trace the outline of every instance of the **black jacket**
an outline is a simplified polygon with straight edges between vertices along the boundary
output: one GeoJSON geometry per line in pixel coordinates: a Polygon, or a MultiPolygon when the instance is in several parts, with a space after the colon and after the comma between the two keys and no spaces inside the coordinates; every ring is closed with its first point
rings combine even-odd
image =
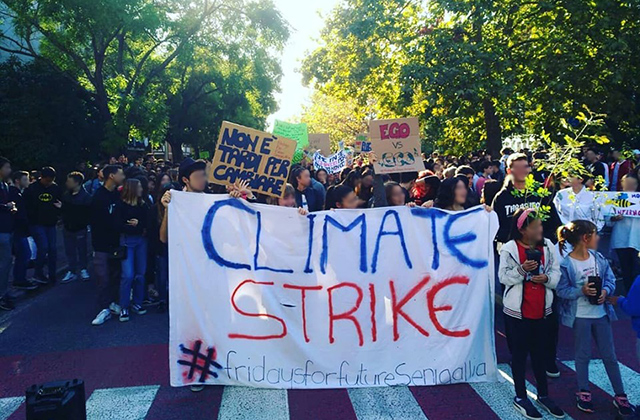
{"type": "Polygon", "coordinates": [[[29,236],[28,221],[27,211],[24,196],[24,192],[12,185],[9,189],[9,200],[15,203],[17,210],[14,214],[14,234],[23,237],[29,236]]]}
{"type": "MultiPolygon", "coordinates": [[[[538,208],[541,201],[539,197],[534,196],[530,196],[525,199],[524,197],[515,197],[512,193],[514,188],[511,182],[507,181],[505,185],[495,197],[492,206],[499,219],[499,229],[495,239],[498,242],[505,243],[509,241],[513,215],[519,208],[538,208]]],[[[561,224],[560,220],[552,200],[552,194],[542,200],[542,204],[551,207],[549,218],[543,223],[544,235],[555,243],[557,242],[556,231],[561,224]]]]}
{"type": "Polygon", "coordinates": [[[149,217],[149,208],[144,204],[132,206],[122,201],[118,202],[117,210],[118,228],[120,233],[127,235],[142,235],[146,233],[149,217]],[[138,221],[137,226],[130,226],[126,222],[131,219],[137,219],[138,221]]]}
{"type": "Polygon", "coordinates": [[[48,186],[44,186],[40,181],[36,181],[29,186],[25,191],[24,196],[26,204],[28,220],[30,225],[49,226],[55,226],[62,211],[54,206],[54,203],[61,200],[62,192],[60,187],[55,182],[48,186]]]}
{"type": "Polygon", "coordinates": [[[119,241],[120,233],[118,229],[117,222],[116,206],[120,199],[120,193],[116,190],[110,191],[103,186],[97,189],[92,198],[90,220],[92,243],[95,252],[111,252],[119,246],[119,241]]]}
{"type": "Polygon", "coordinates": [[[67,231],[76,232],[86,228],[90,221],[91,207],[91,203],[92,199],[88,192],[82,186],[77,194],[73,194],[69,191],[63,194],[62,199],[62,218],[64,226],[67,231]]]}
{"type": "Polygon", "coordinates": [[[13,201],[10,196],[9,186],[1,180],[0,183],[0,233],[9,233],[13,232],[14,228],[15,215],[6,204],[13,201]]]}

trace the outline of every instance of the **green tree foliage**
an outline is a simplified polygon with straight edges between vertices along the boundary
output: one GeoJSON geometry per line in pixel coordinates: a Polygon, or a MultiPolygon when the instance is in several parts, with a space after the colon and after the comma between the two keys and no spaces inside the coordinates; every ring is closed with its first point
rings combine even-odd
{"type": "Polygon", "coordinates": [[[304,106],[300,121],[307,124],[309,133],[327,133],[330,135],[332,150],[338,150],[338,141],[345,141],[345,144],[352,144],[355,140],[356,135],[360,133],[366,133],[368,129],[366,122],[369,116],[364,107],[358,106],[355,100],[351,99],[340,100],[317,91],[312,96],[310,105],[304,106]]]}
{"type": "Polygon", "coordinates": [[[99,138],[94,119],[97,110],[88,106],[79,93],[74,83],[50,67],[37,62],[24,63],[16,59],[11,59],[0,64],[0,155],[10,158],[18,169],[31,169],[54,164],[61,170],[72,169],[77,162],[92,160],[98,150],[99,138]]]}
{"type": "MultiPolygon", "coordinates": [[[[172,127],[168,113],[175,108],[171,97],[181,90],[196,91],[193,84],[187,83],[179,75],[184,65],[176,64],[180,56],[186,60],[195,54],[201,56],[200,62],[211,60],[213,66],[225,67],[225,62],[237,60],[265,60],[264,76],[272,79],[268,86],[275,90],[281,71],[273,62],[273,54],[279,50],[289,35],[289,28],[270,0],[58,0],[4,0],[0,6],[0,15],[12,28],[0,34],[0,50],[46,62],[76,84],[78,89],[97,110],[97,121],[100,125],[102,145],[105,150],[114,150],[122,147],[132,134],[158,137],[163,130],[172,127]]],[[[256,89],[252,86],[246,96],[258,104],[251,110],[268,111],[271,91],[262,99],[253,97],[256,89]]],[[[233,63],[230,67],[246,69],[250,64],[233,63]]],[[[252,74],[240,73],[239,78],[255,76],[258,69],[252,74]]]]}
{"type": "Polygon", "coordinates": [[[562,141],[562,129],[557,122],[578,113],[583,104],[607,114],[607,125],[615,142],[631,142],[640,135],[639,67],[635,63],[640,53],[640,10],[635,3],[616,0],[589,1],[575,0],[505,1],[469,0],[435,0],[428,2],[400,0],[346,0],[332,12],[321,35],[322,45],[308,55],[303,64],[305,79],[323,92],[338,98],[354,97],[360,105],[375,103],[378,117],[395,114],[420,116],[424,139],[436,142],[446,151],[463,152],[485,146],[495,154],[500,147],[502,138],[512,134],[548,132],[555,141],[562,141]]]}

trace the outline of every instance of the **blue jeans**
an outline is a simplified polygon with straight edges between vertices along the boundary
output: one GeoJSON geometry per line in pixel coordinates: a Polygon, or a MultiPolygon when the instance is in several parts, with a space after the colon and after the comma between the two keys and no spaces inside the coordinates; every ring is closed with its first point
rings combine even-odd
{"type": "Polygon", "coordinates": [[[14,235],[13,242],[13,250],[15,258],[13,273],[14,281],[16,283],[24,283],[26,280],[27,267],[31,257],[31,250],[29,244],[28,237],[21,235],[14,235]]]}
{"type": "Polygon", "coordinates": [[[63,236],[69,271],[76,273],[78,269],[87,269],[87,229],[85,228],[78,231],[72,232],[64,229],[63,236]]]}
{"type": "Polygon", "coordinates": [[[0,300],[6,295],[9,285],[9,273],[12,261],[11,245],[12,241],[12,233],[0,233],[0,300]]]}
{"type": "Polygon", "coordinates": [[[166,303],[168,300],[168,256],[160,255],[156,257],[156,265],[157,271],[156,282],[156,286],[160,296],[160,300],[166,303]]]}
{"type": "Polygon", "coordinates": [[[122,277],[120,287],[120,306],[123,308],[128,308],[130,304],[130,295],[133,287],[133,304],[142,306],[145,292],[145,276],[147,261],[147,241],[145,237],[132,235],[132,236],[124,235],[121,241],[122,245],[126,247],[127,251],[127,257],[122,262],[122,277]]]}
{"type": "Polygon", "coordinates": [[[37,251],[35,266],[35,273],[37,277],[45,278],[44,273],[44,266],[47,262],[48,270],[49,279],[55,279],[56,274],[57,254],[57,232],[55,226],[50,226],[34,225],[30,227],[31,235],[36,243],[37,251]]]}

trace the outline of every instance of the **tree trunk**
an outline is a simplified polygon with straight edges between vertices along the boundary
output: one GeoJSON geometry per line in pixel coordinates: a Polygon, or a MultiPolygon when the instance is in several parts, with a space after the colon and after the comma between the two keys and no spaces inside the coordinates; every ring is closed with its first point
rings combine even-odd
{"type": "Polygon", "coordinates": [[[488,152],[494,157],[498,157],[502,144],[502,135],[499,117],[497,116],[493,100],[489,98],[490,99],[484,99],[482,103],[483,104],[484,116],[487,138],[486,144],[488,152]]]}
{"type": "Polygon", "coordinates": [[[171,146],[172,156],[172,161],[175,163],[180,163],[184,158],[182,150],[182,142],[174,137],[168,133],[164,140],[171,146]]]}

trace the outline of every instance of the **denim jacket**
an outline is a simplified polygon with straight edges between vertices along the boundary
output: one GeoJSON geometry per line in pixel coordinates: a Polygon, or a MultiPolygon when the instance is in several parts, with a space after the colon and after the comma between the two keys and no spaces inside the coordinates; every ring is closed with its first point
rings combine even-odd
{"type": "MultiPolygon", "coordinates": [[[[570,257],[567,255],[560,264],[561,277],[556,289],[556,293],[559,299],[559,312],[561,323],[566,326],[572,328],[576,317],[577,309],[577,299],[583,295],[582,288],[576,283],[577,275],[574,266],[571,262],[570,257]]],[[[607,296],[613,295],[616,287],[616,279],[606,258],[596,251],[589,250],[590,254],[595,257],[597,274],[602,278],[603,285],[603,289],[607,291],[607,296]]],[[[604,302],[605,310],[611,322],[617,319],[614,308],[608,302],[604,302]]]]}

